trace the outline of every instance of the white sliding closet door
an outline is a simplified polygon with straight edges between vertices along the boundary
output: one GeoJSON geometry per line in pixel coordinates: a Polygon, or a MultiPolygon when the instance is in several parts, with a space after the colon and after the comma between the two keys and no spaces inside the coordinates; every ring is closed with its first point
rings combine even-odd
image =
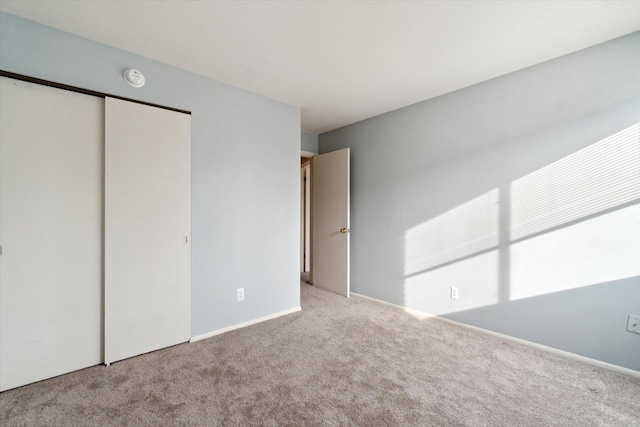
{"type": "Polygon", "coordinates": [[[105,204],[105,362],[109,363],[165,347],[188,341],[190,337],[190,282],[191,172],[190,135],[191,119],[189,115],[107,97],[105,107],[106,124],[105,204]]]}
{"type": "Polygon", "coordinates": [[[103,363],[102,260],[104,99],[0,77],[0,242],[2,249],[0,260],[0,391],[103,363]]]}

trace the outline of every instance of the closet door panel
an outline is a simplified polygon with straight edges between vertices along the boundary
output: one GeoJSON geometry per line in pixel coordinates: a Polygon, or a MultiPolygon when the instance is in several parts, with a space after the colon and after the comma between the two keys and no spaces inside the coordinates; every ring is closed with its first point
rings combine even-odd
{"type": "Polygon", "coordinates": [[[190,131],[191,123],[189,115],[115,99],[106,98],[105,241],[105,361],[109,363],[165,347],[188,341],[190,337],[190,272],[191,266],[190,243],[191,214],[190,131]]]}
{"type": "Polygon", "coordinates": [[[0,84],[0,240],[3,250],[0,260],[0,391],[103,363],[103,314],[102,307],[104,112],[104,99],[1,77],[0,84]]]}

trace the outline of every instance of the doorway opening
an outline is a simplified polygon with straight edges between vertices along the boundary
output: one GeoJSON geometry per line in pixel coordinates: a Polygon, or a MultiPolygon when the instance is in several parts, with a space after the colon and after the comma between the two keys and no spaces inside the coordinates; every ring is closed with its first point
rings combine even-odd
{"type": "Polygon", "coordinates": [[[308,165],[307,157],[302,154],[301,163],[301,216],[300,269],[311,285],[348,297],[350,292],[350,285],[349,281],[350,271],[350,148],[339,150],[318,155],[309,153],[313,156],[308,165]]]}
{"type": "Polygon", "coordinates": [[[300,247],[300,268],[301,280],[310,283],[311,269],[311,159],[314,154],[306,152],[301,152],[300,191],[301,209],[300,234],[301,238],[300,247]]]}

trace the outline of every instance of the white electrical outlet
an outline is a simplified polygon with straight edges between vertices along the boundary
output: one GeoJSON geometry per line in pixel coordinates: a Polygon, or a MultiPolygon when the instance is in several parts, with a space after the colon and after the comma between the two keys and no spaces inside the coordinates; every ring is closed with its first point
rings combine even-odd
{"type": "Polygon", "coordinates": [[[640,334],[640,316],[634,315],[629,315],[628,317],[627,330],[628,331],[640,334]]]}
{"type": "Polygon", "coordinates": [[[237,301],[243,301],[244,299],[244,288],[238,288],[237,291],[237,301]]]}
{"type": "Polygon", "coordinates": [[[453,287],[453,285],[450,289],[450,298],[458,301],[459,293],[458,287],[453,287]]]}

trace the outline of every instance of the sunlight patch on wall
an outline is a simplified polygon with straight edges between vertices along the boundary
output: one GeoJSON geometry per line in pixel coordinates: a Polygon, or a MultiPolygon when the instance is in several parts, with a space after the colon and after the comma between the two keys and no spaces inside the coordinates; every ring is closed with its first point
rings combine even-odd
{"type": "Polygon", "coordinates": [[[494,250],[431,270],[405,279],[404,302],[405,307],[436,315],[444,314],[498,303],[498,251],[494,250]],[[451,285],[459,288],[459,300],[454,300],[449,298],[451,285]]]}
{"type": "Polygon", "coordinates": [[[636,124],[628,128],[513,182],[511,186],[511,241],[538,233],[634,200],[640,198],[640,124],[636,124]]]}
{"type": "Polygon", "coordinates": [[[407,231],[405,235],[405,275],[412,275],[496,247],[498,243],[498,190],[495,189],[407,231]]]}
{"type": "Polygon", "coordinates": [[[596,284],[640,275],[640,203],[545,234],[521,241],[511,246],[511,299],[518,299],[596,284]]]}

